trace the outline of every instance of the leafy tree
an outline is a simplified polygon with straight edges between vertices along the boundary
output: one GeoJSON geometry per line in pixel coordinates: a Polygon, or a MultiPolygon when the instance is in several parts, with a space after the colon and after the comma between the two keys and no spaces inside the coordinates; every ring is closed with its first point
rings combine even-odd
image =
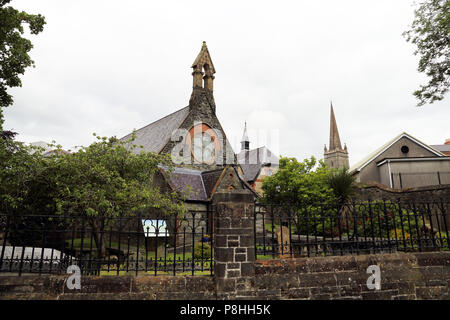
{"type": "Polygon", "coordinates": [[[322,160],[317,161],[314,156],[301,162],[294,158],[288,158],[282,157],[279,162],[279,170],[272,176],[268,177],[263,180],[262,189],[264,191],[263,202],[277,205],[271,207],[268,217],[272,224],[277,224],[278,218],[281,224],[286,218],[286,214],[291,217],[291,221],[295,226],[295,232],[299,234],[310,233],[316,228],[330,230],[330,220],[323,217],[333,211],[334,207],[335,199],[333,192],[327,182],[330,173],[326,165],[322,160]]]}
{"type": "Polygon", "coordinates": [[[30,57],[28,53],[33,47],[31,41],[23,37],[24,31],[24,25],[28,25],[31,34],[37,34],[43,31],[45,21],[44,17],[39,14],[35,15],[27,13],[23,11],[19,11],[9,6],[5,6],[12,0],[0,0],[0,132],[3,124],[2,108],[9,106],[13,103],[13,98],[6,90],[9,88],[21,86],[21,81],[18,75],[23,75],[27,67],[34,66],[34,62],[30,57]]]}
{"type": "Polygon", "coordinates": [[[407,41],[417,45],[417,50],[413,53],[420,56],[418,71],[424,73],[430,78],[428,83],[420,87],[421,88],[413,93],[419,100],[418,105],[421,106],[428,102],[432,103],[443,99],[445,93],[449,90],[450,82],[450,0],[425,0],[419,4],[419,6],[415,11],[415,17],[410,30],[403,33],[407,41]]]}
{"type": "Polygon", "coordinates": [[[171,170],[170,156],[142,151],[136,154],[132,151],[137,147],[130,143],[134,138],[123,143],[115,138],[97,137],[97,141],[87,147],[82,147],[74,153],[66,153],[57,145],[58,151],[44,157],[40,151],[32,153],[23,145],[8,164],[0,173],[4,176],[0,197],[7,200],[7,205],[10,212],[17,215],[21,213],[45,215],[63,215],[69,219],[84,216],[93,232],[93,237],[99,251],[99,256],[105,253],[106,241],[101,241],[101,227],[113,223],[111,218],[133,216],[140,212],[159,211],[169,214],[183,214],[185,209],[180,194],[158,186],[154,178],[159,170],[158,165],[163,165],[171,170]]]}
{"type": "Polygon", "coordinates": [[[264,193],[263,201],[267,203],[278,204],[316,203],[323,203],[335,200],[333,193],[327,182],[329,173],[325,163],[322,160],[318,161],[313,156],[309,159],[305,159],[302,163],[295,158],[282,157],[279,162],[279,170],[273,175],[264,179],[262,186],[264,193]]]}
{"type": "Polygon", "coordinates": [[[31,173],[30,169],[35,166],[33,164],[40,153],[33,153],[31,148],[26,146],[22,143],[13,140],[13,135],[2,135],[0,142],[0,212],[11,212],[22,208],[24,199],[27,197],[27,181],[31,173]]]}

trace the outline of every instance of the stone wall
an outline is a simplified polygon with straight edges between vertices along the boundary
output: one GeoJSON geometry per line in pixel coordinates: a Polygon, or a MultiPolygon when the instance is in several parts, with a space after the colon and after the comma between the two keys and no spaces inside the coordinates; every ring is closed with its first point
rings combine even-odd
{"type": "Polygon", "coordinates": [[[355,197],[358,200],[383,200],[398,201],[398,200],[410,202],[427,201],[438,201],[442,200],[446,201],[450,201],[450,185],[443,185],[424,187],[397,189],[392,189],[383,185],[375,183],[363,185],[358,187],[355,197]]]}
{"type": "Polygon", "coordinates": [[[97,299],[180,300],[250,299],[254,300],[297,299],[356,300],[439,299],[450,300],[450,252],[436,252],[434,253],[406,253],[353,256],[309,258],[265,260],[252,263],[253,272],[248,274],[241,268],[226,266],[225,272],[218,277],[196,276],[83,276],[81,282],[81,290],[68,290],[65,283],[68,275],[36,276],[25,275],[21,277],[0,275],[0,299],[97,299]],[[368,290],[366,283],[369,276],[366,272],[369,265],[379,265],[381,272],[381,290],[368,290]],[[233,269],[240,270],[237,274],[233,269]]]}
{"type": "Polygon", "coordinates": [[[217,297],[220,299],[226,299],[245,298],[252,295],[252,280],[254,276],[255,246],[254,237],[254,209],[253,196],[249,191],[238,193],[218,193],[215,198],[216,202],[215,233],[215,264],[214,268],[217,287],[217,297]]]}
{"type": "Polygon", "coordinates": [[[28,275],[18,276],[2,274],[0,278],[0,300],[10,299],[41,300],[76,300],[80,299],[87,300],[126,300],[130,299],[137,300],[191,300],[216,299],[214,277],[202,276],[121,276],[82,276],[81,281],[81,289],[68,290],[65,281],[69,275],[28,275]]]}
{"type": "Polygon", "coordinates": [[[450,300],[450,252],[436,252],[438,253],[394,254],[366,255],[362,256],[327,257],[260,261],[256,263],[254,290],[255,298],[262,299],[312,299],[341,300],[388,300],[443,299],[450,300]],[[368,290],[366,283],[369,276],[366,272],[369,265],[379,265],[381,272],[381,290],[368,290]]]}

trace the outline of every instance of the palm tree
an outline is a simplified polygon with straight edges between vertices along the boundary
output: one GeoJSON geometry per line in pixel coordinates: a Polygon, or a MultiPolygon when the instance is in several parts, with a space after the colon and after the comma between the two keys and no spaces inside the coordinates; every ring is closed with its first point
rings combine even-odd
{"type": "Polygon", "coordinates": [[[348,201],[353,193],[354,195],[355,187],[356,177],[351,174],[345,166],[343,168],[332,171],[329,176],[328,181],[329,186],[333,189],[334,194],[338,202],[342,204],[348,201]]]}
{"type": "Polygon", "coordinates": [[[331,171],[327,181],[334,194],[337,201],[337,211],[341,216],[345,215],[345,211],[346,205],[355,191],[355,186],[356,178],[350,173],[346,167],[331,171]]]}

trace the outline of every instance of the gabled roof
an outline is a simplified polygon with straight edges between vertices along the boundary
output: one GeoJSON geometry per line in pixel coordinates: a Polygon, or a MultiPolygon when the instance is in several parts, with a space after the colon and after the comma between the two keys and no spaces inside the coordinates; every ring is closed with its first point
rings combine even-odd
{"type": "Polygon", "coordinates": [[[167,174],[167,168],[160,166],[160,169],[162,169],[163,175],[166,180],[171,188],[175,191],[180,192],[184,196],[186,200],[201,201],[205,201],[208,197],[206,193],[205,186],[203,182],[202,176],[202,172],[200,170],[196,170],[181,168],[176,167],[170,174],[167,174]]]}
{"type": "Polygon", "coordinates": [[[357,172],[361,170],[372,161],[385,151],[395,143],[404,137],[412,141],[438,156],[445,156],[444,154],[405,132],[403,132],[379,148],[357,163],[352,166],[349,171],[352,172],[357,172]]]}
{"type": "MultiPolygon", "coordinates": [[[[167,172],[167,168],[163,166],[159,166],[164,178],[172,190],[176,191],[181,193],[187,201],[210,201],[216,190],[222,180],[227,169],[227,167],[209,171],[205,171],[176,167],[169,175],[167,172]]],[[[251,187],[237,175],[239,179],[245,187],[254,193],[251,187]]]]}
{"type": "MultiPolygon", "coordinates": [[[[133,144],[144,147],[144,151],[159,153],[169,141],[174,130],[178,129],[189,113],[189,107],[185,107],[154,122],[136,131],[136,139],[133,144]]],[[[126,141],[131,137],[132,133],[130,133],[119,140],[126,141]]],[[[135,147],[134,152],[138,153],[142,150],[135,147]]]]}

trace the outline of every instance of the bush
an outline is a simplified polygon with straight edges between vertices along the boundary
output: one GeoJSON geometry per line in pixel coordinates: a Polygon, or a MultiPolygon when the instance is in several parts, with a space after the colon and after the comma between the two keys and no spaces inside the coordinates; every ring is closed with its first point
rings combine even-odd
{"type": "Polygon", "coordinates": [[[194,250],[194,259],[201,259],[206,260],[211,258],[211,247],[209,243],[203,242],[199,242],[195,245],[194,250]]]}

